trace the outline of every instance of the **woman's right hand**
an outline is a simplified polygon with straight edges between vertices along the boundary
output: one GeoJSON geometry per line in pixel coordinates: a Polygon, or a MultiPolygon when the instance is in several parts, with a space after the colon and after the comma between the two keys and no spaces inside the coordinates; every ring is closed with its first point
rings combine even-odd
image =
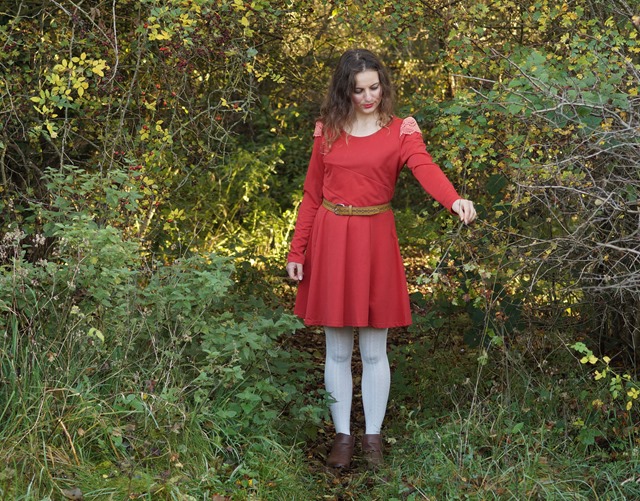
{"type": "Polygon", "coordinates": [[[452,206],[452,210],[457,213],[461,221],[466,225],[470,224],[475,220],[477,215],[476,210],[472,201],[465,199],[459,199],[454,202],[452,206]]]}
{"type": "Polygon", "coordinates": [[[303,264],[294,262],[290,262],[286,264],[286,269],[289,277],[294,280],[301,281],[303,278],[303,264]]]}

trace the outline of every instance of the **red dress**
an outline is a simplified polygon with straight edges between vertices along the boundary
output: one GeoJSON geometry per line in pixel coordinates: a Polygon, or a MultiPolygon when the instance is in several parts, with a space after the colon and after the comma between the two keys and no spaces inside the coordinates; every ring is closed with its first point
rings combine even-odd
{"type": "Polygon", "coordinates": [[[322,206],[323,197],[333,203],[363,207],[383,204],[391,201],[402,166],[407,165],[426,191],[450,211],[454,201],[460,198],[453,186],[427,152],[422,135],[414,118],[395,119],[375,133],[364,137],[348,136],[344,133],[334,142],[329,151],[325,152],[321,122],[316,123],[313,151],[304,185],[304,192],[287,261],[303,263],[304,279],[299,283],[294,313],[308,325],[369,327],[382,328],[405,326],[412,322],[404,266],[400,254],[393,213],[388,211],[372,216],[342,216],[334,214],[322,206]]]}

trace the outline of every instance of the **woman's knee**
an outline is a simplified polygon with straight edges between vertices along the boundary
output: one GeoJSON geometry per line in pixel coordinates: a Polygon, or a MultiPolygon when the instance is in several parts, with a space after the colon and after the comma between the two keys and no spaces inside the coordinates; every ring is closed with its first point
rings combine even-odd
{"type": "Polygon", "coordinates": [[[353,350],[353,328],[325,328],[326,344],[326,360],[332,362],[341,364],[350,362],[353,350]]]}
{"type": "Polygon", "coordinates": [[[363,364],[366,365],[374,365],[387,360],[386,344],[387,336],[387,329],[362,328],[364,329],[360,329],[360,352],[363,364]]]}
{"type": "Polygon", "coordinates": [[[387,361],[387,355],[385,350],[375,352],[367,352],[365,353],[361,352],[361,357],[363,365],[368,366],[366,365],[374,366],[382,362],[387,361]]]}

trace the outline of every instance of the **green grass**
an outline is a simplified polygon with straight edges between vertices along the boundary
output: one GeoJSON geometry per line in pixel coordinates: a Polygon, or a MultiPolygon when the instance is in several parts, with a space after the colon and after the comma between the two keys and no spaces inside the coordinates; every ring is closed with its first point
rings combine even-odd
{"type": "Polygon", "coordinates": [[[163,499],[172,500],[211,499],[301,500],[322,499],[386,500],[457,499],[490,500],[551,500],[632,499],[640,497],[640,464],[635,425],[622,429],[611,412],[601,416],[588,405],[599,390],[569,353],[549,355],[543,371],[517,352],[495,351],[484,366],[477,363],[478,354],[455,346],[434,352],[427,341],[421,340],[397,348],[392,356],[395,368],[391,400],[385,429],[387,466],[376,472],[368,471],[357,455],[352,470],[341,474],[324,469],[322,460],[331,425],[321,422],[318,437],[284,435],[277,421],[254,436],[239,437],[221,427],[207,429],[184,408],[185,418],[175,430],[168,428],[170,414],[158,403],[136,413],[126,413],[104,400],[67,396],[47,397],[47,391],[22,406],[29,415],[4,420],[1,441],[0,498],[30,500],[63,499],[63,489],[79,488],[86,499],[163,499]],[[581,437],[577,419],[589,422],[605,439],[591,443],[581,437]],[[557,367],[575,369],[559,377],[557,367]]]}

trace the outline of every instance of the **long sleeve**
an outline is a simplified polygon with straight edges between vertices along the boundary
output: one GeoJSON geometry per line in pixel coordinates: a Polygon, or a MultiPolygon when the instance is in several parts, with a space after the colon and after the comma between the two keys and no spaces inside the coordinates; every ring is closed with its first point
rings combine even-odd
{"type": "Polygon", "coordinates": [[[316,125],[316,130],[312,154],[304,184],[303,193],[303,198],[299,208],[295,229],[288,256],[288,262],[295,262],[304,264],[306,249],[315,217],[319,208],[322,203],[323,195],[324,164],[322,151],[324,147],[322,134],[320,129],[316,125]]]}
{"type": "Polygon", "coordinates": [[[450,181],[428,153],[418,125],[412,117],[404,118],[401,128],[401,158],[424,189],[430,195],[451,212],[452,205],[457,199],[461,198],[450,181]]]}

